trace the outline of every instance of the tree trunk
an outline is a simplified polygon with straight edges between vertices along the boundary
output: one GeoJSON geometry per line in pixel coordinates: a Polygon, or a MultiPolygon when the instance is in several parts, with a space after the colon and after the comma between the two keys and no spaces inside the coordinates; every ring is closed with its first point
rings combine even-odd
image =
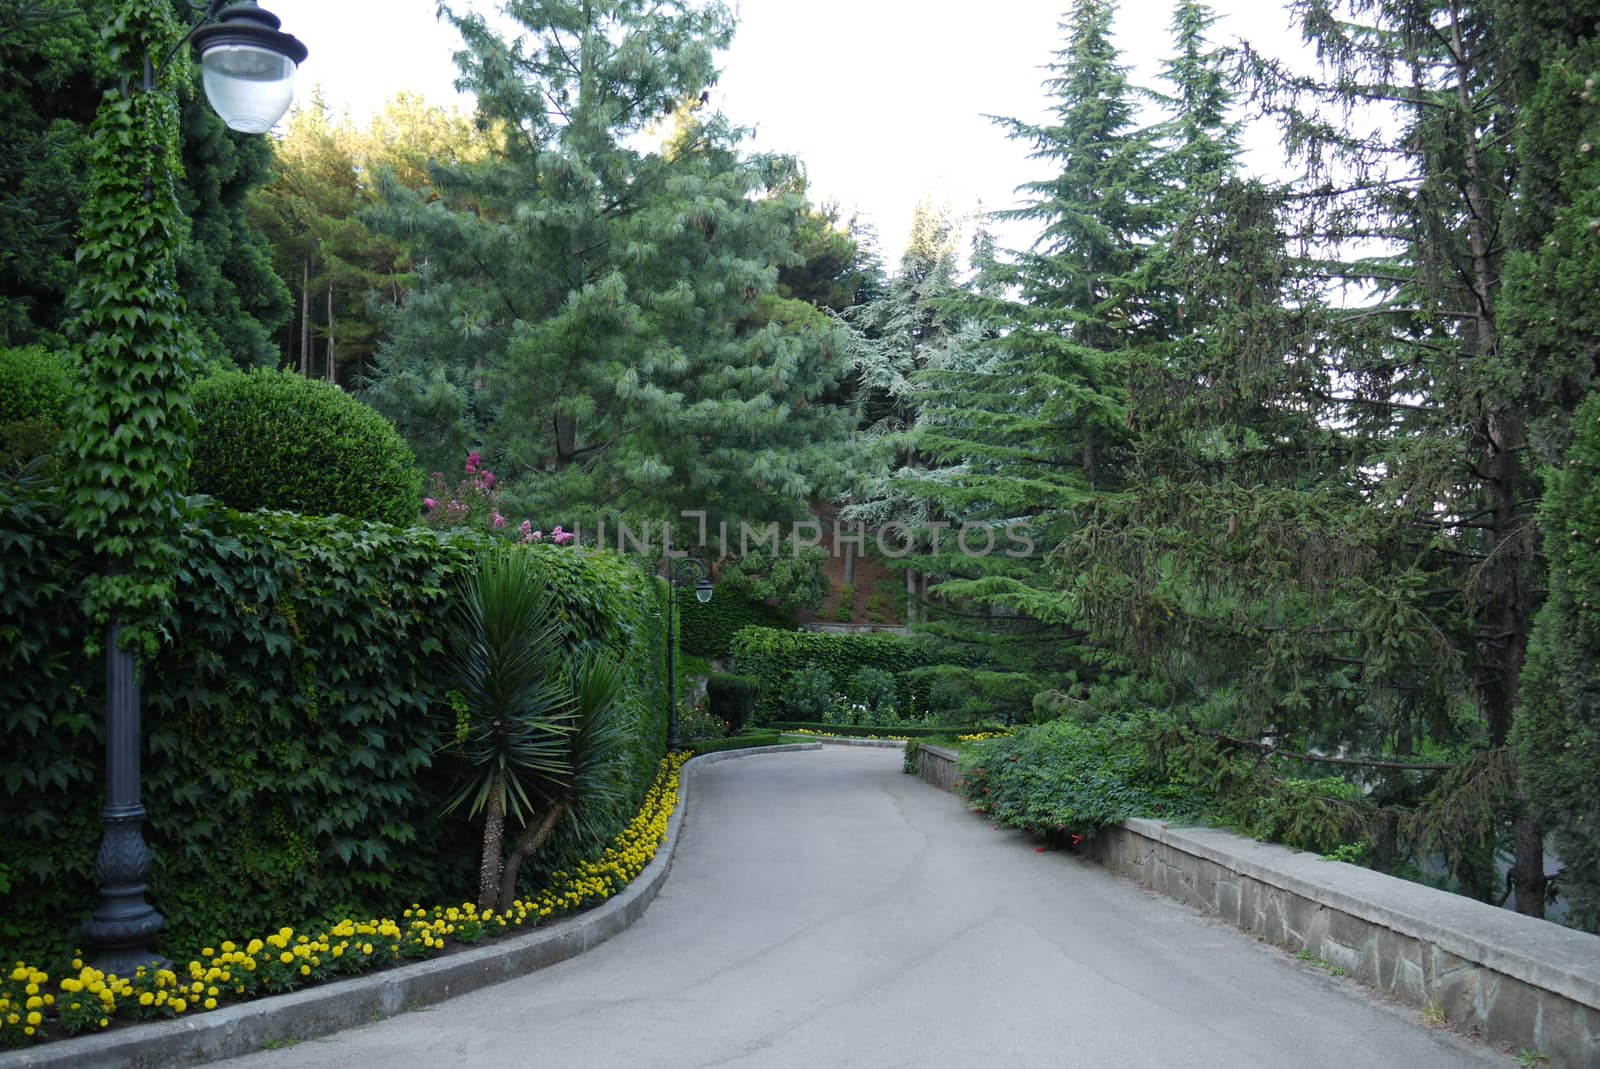
{"type": "Polygon", "coordinates": [[[503,914],[511,911],[516,895],[516,884],[522,863],[544,845],[565,811],[565,807],[559,804],[554,806],[535,824],[530,824],[523,829],[507,859],[501,879],[497,909],[503,914]]]}
{"type": "Polygon", "coordinates": [[[480,869],[480,886],[477,906],[480,912],[495,907],[500,884],[505,815],[500,789],[500,775],[497,771],[492,776],[488,800],[485,807],[485,821],[480,869]]]}
{"type": "Polygon", "coordinates": [[[303,259],[302,295],[300,317],[299,369],[302,376],[310,377],[310,304],[309,289],[311,282],[311,256],[308,250],[303,259]]]}
{"type": "Polygon", "coordinates": [[[559,465],[565,466],[573,455],[576,449],[576,421],[574,417],[566,415],[556,415],[555,420],[556,446],[556,458],[559,465]]]}
{"type": "MultiPolygon", "coordinates": [[[[1488,451],[1483,468],[1492,521],[1488,535],[1483,620],[1487,635],[1479,639],[1489,673],[1480,694],[1491,744],[1507,746],[1520,697],[1520,676],[1526,657],[1534,597],[1525,580],[1525,571],[1533,556],[1530,520],[1522,513],[1525,477],[1522,458],[1528,442],[1521,406],[1514,400],[1493,402],[1486,391],[1478,428],[1488,451]]],[[[1470,62],[1460,23],[1460,2],[1452,0],[1448,11],[1456,74],[1455,94],[1466,149],[1464,194],[1467,211],[1466,231],[1472,259],[1471,288],[1477,307],[1466,353],[1475,363],[1499,358],[1497,314],[1498,281],[1504,260],[1494,251],[1487,224],[1490,213],[1486,196],[1488,185],[1473,108],[1470,62]]],[[[1543,833],[1518,789],[1513,837],[1515,860],[1511,873],[1517,912],[1542,918],[1544,914],[1543,833]]]]}
{"type": "Polygon", "coordinates": [[[328,382],[336,384],[335,358],[334,287],[330,281],[328,293],[327,308],[327,323],[328,335],[326,351],[326,377],[328,382]]]}

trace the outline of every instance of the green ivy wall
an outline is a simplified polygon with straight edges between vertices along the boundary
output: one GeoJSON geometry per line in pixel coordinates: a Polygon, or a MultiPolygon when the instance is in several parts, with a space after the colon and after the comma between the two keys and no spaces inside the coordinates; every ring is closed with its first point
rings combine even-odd
{"type": "MultiPolygon", "coordinates": [[[[451,587],[487,536],[216,508],[182,531],[176,604],[168,641],[143,678],[144,794],[152,852],[151,898],[169,920],[161,948],[174,957],[223,938],[241,938],[331,913],[393,914],[415,900],[460,901],[476,886],[475,831],[439,814],[452,776],[443,744],[441,641],[451,587]]],[[[57,508],[17,483],[0,483],[0,807],[6,814],[0,869],[0,959],[52,960],[73,945],[73,928],[93,910],[103,759],[101,662],[82,653],[86,630],[76,596],[89,566],[82,549],[62,532],[57,508]]],[[[551,577],[571,646],[605,646],[623,660],[638,731],[630,760],[637,803],[647,789],[665,745],[662,614],[666,585],[616,555],[530,546],[551,577]]],[[[592,843],[561,842],[550,867],[592,843]]]]}

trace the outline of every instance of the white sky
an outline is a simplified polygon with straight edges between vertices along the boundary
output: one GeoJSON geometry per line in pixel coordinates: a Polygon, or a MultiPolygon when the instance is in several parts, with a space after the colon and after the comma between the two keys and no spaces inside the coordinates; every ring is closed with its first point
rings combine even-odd
{"type": "MultiPolygon", "coordinates": [[[[1008,140],[985,113],[1039,121],[1046,114],[1042,67],[1063,43],[1059,26],[1070,0],[753,0],[739,0],[739,34],[722,60],[723,73],[712,100],[737,123],[757,129],[752,149],[793,153],[806,164],[814,200],[833,199],[876,227],[886,268],[896,267],[916,201],[929,194],[960,211],[1011,207],[1016,185],[1041,176],[1022,145],[1008,140]]],[[[417,91],[431,103],[472,105],[451,87],[456,71],[451,56],[461,42],[451,27],[435,19],[436,0],[264,0],[311,52],[296,84],[299,102],[308,102],[315,84],[335,110],[346,109],[359,123],[400,90],[417,91]]],[[[1154,85],[1161,60],[1170,50],[1170,0],[1124,0],[1117,19],[1118,40],[1136,83],[1154,85]]],[[[1222,18],[1212,32],[1218,44],[1243,36],[1268,55],[1283,55],[1297,49],[1285,12],[1271,0],[1211,0],[1222,18]]],[[[1247,137],[1255,169],[1278,171],[1274,132],[1263,128],[1247,137]]],[[[1004,245],[1027,245],[1033,235],[1012,229],[999,234],[1004,245]]],[[[472,0],[480,10],[494,10],[493,0],[472,0]]]]}

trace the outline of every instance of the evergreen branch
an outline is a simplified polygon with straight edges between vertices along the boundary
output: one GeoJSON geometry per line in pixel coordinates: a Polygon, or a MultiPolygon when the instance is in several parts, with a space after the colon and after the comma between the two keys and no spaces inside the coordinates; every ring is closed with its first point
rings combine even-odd
{"type": "Polygon", "coordinates": [[[1213,737],[1218,741],[1256,750],[1267,757],[1278,756],[1318,763],[1347,766],[1381,768],[1408,771],[1451,771],[1461,766],[1455,763],[1414,763],[1385,760],[1346,758],[1316,755],[1292,751],[1216,732],[1213,737]]]}

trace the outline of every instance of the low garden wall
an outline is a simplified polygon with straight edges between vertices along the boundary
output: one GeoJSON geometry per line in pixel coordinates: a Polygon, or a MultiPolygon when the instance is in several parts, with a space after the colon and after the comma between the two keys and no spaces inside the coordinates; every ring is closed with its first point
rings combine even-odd
{"type": "MultiPolygon", "coordinates": [[[[1266,940],[1319,959],[1373,988],[1435,1013],[1493,1043],[1544,1055],[1552,1066],[1600,1068],[1600,937],[1522,916],[1488,904],[1315,855],[1209,828],[1171,828],[1157,821],[1134,819],[1101,831],[1086,854],[1112,870],[1219,917],[1266,940]]],[[[948,791],[958,776],[954,752],[923,746],[916,757],[920,777],[948,791]]]]}
{"type": "Polygon", "coordinates": [[[946,791],[952,790],[958,778],[957,753],[944,748],[919,745],[914,759],[918,775],[925,781],[946,791]]]}

